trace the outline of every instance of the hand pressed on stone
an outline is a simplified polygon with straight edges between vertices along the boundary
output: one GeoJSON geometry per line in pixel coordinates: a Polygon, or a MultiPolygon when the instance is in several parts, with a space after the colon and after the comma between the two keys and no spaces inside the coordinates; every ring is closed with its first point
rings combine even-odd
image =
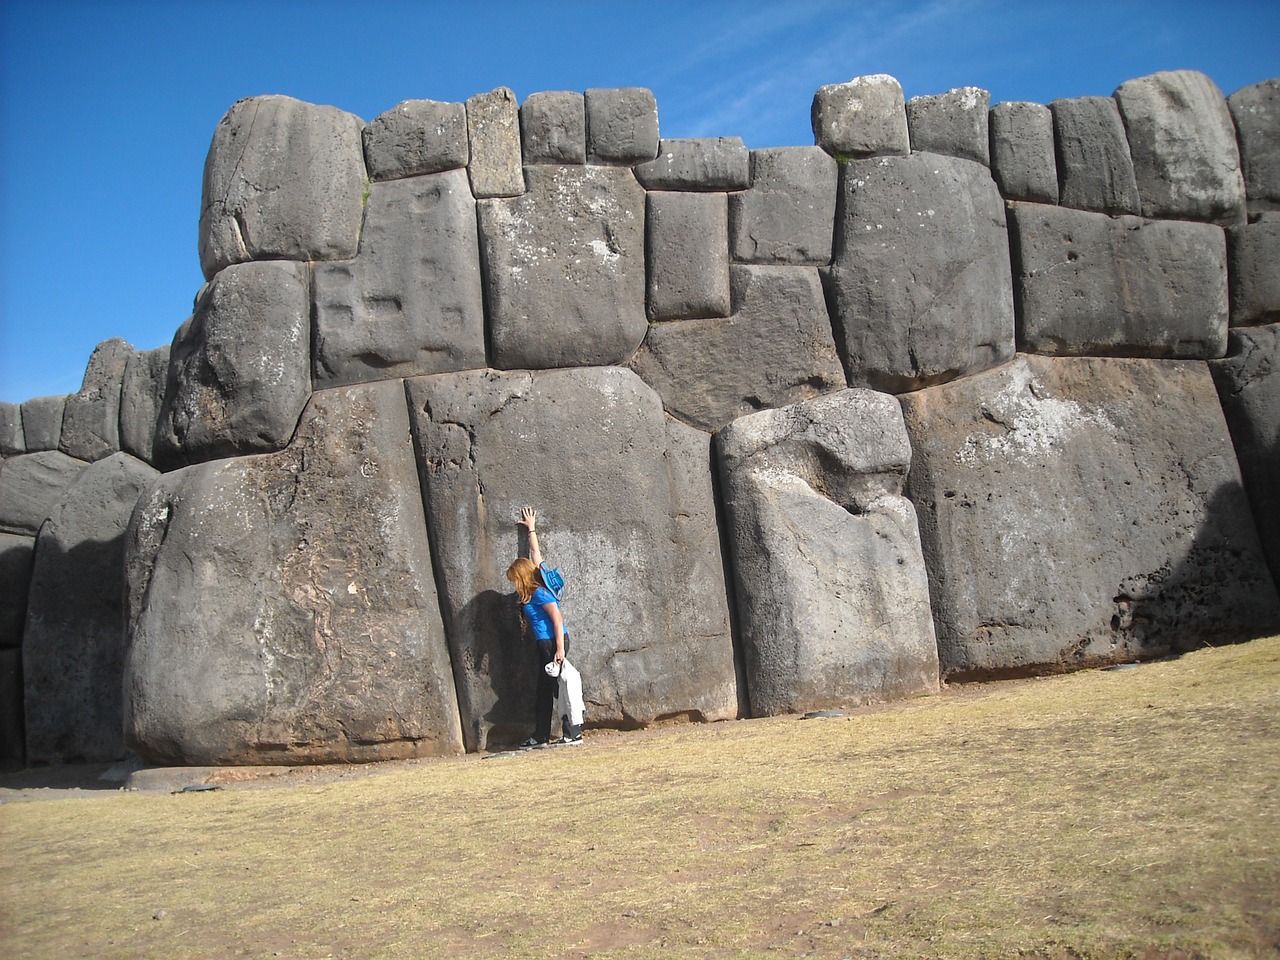
{"type": "Polygon", "coordinates": [[[536,510],[527,506],[522,509],[521,517],[516,524],[525,526],[531,533],[535,532],[536,524],[536,510]]]}

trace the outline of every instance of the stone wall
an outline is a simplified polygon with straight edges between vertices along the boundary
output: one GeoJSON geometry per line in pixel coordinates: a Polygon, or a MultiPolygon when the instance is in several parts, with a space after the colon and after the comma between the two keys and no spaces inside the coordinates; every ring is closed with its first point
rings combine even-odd
{"type": "Polygon", "coordinates": [[[538,507],[543,550],[569,577],[564,610],[593,725],[629,726],[805,711],[931,693],[945,680],[1051,672],[1145,658],[1280,630],[1280,80],[1222,95],[1206,76],[1181,70],[1130,80],[1109,96],[995,105],[976,87],[905,101],[897,81],[878,75],[820,88],[811,109],[816,145],[748,150],[738,138],[661,140],[653,94],[637,88],[531,94],[522,105],[504,88],[457,103],[406,101],[371,121],[275,95],[239,101],[217,126],[206,164],[198,249],[207,282],[169,347],[142,352],[114,339],[95,350],[79,393],[0,406],[0,747],[7,763],[116,759],[131,749],[152,762],[203,764],[364,760],[484,750],[523,739],[531,728],[531,656],[503,570],[524,544],[515,521],[525,503],[538,507]]]}

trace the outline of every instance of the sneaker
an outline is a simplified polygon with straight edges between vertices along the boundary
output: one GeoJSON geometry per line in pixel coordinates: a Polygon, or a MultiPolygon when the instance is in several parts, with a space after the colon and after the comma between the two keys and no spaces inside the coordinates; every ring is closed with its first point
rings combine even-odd
{"type": "Polygon", "coordinates": [[[583,736],[580,734],[573,737],[562,737],[554,741],[554,744],[560,746],[565,746],[582,745],[583,741],[583,736]]]}
{"type": "Polygon", "coordinates": [[[519,745],[519,749],[530,749],[547,746],[547,741],[538,741],[535,737],[531,737],[519,745]]]}

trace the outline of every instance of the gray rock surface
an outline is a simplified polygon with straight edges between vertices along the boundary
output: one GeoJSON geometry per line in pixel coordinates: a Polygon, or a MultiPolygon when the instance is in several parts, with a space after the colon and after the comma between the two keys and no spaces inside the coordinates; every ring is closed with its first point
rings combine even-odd
{"type": "Polygon", "coordinates": [[[1273,78],[1238,90],[1226,99],[1236,128],[1249,213],[1267,210],[1280,210],[1280,78],[1273,78]]]}
{"type": "Polygon", "coordinates": [[[780,147],[751,151],[751,188],[731,195],[729,202],[731,252],[735,261],[768,264],[827,264],[831,258],[833,221],[835,214],[839,165],[818,147],[780,147]]]}
{"type": "Polygon", "coordinates": [[[5,533],[0,533],[0,648],[15,648],[21,646],[28,602],[28,595],[34,558],[35,537],[5,533]]]}
{"type": "Polygon", "coordinates": [[[60,445],[62,424],[64,418],[67,395],[55,395],[29,399],[20,404],[25,445],[27,453],[58,450],[60,445]]]}
{"type": "Polygon", "coordinates": [[[157,472],[128,454],[119,453],[90,465],[66,491],[59,506],[40,532],[30,587],[28,613],[23,643],[27,759],[39,763],[104,762],[122,758],[126,753],[122,738],[122,662],[124,641],[123,588],[124,535],[137,500],[157,472]]]}
{"type": "Polygon", "coordinates": [[[1230,294],[1230,323],[1234,326],[1255,325],[1280,321],[1280,214],[1264,214],[1255,222],[1228,228],[1227,241],[1230,294]]]}
{"type": "Polygon", "coordinates": [[[1197,362],[1021,357],[1000,369],[901,397],[914,456],[907,491],[918,512],[931,592],[942,672],[951,677],[999,676],[1131,660],[1274,631],[1280,622],[1280,604],[1261,554],[1227,429],[1205,364],[1197,362]]]}
{"type": "Polygon", "coordinates": [[[1245,214],[1245,191],[1234,124],[1223,95],[1211,79],[1195,70],[1163,71],[1120,84],[1114,94],[1126,128],[1144,216],[1175,219],[1193,219],[1225,224],[1243,222],[1245,214]]]}
{"type": "Polygon", "coordinates": [[[0,463],[0,531],[30,535],[37,534],[41,525],[57,507],[65,490],[76,480],[88,464],[58,451],[41,451],[7,459],[0,463]]]}
{"type": "Polygon", "coordinates": [[[846,387],[817,270],[811,267],[736,266],[731,267],[733,314],[729,319],[705,319],[653,324],[630,367],[659,393],[668,412],[682,421],[711,433],[738,417],[761,409],[782,406],[846,387]]]}
{"type": "Polygon", "coordinates": [[[737,716],[738,698],[723,571],[715,527],[707,439],[668,429],[658,398],[629,372],[615,367],[526,373],[473,372],[414,379],[407,384],[442,606],[450,641],[467,749],[522,741],[533,728],[534,647],[520,637],[515,596],[503,573],[524,544],[515,522],[524,504],[536,505],[543,558],[564,571],[567,581],[563,605],[572,661],[582,671],[588,723],[640,726],[677,713],[711,721],[737,716]]]}
{"type": "Polygon", "coordinates": [[[524,164],[580,164],[586,162],[586,119],[584,94],[562,90],[532,93],[519,108],[519,116],[524,164]]]}
{"type": "Polygon", "coordinates": [[[1020,350],[1042,354],[1204,359],[1221,356],[1226,349],[1227,309],[1226,245],[1222,228],[1210,224],[1148,220],[1126,216],[1115,218],[1058,206],[1010,204],[1010,226],[1016,263],[1020,350]]]}
{"type": "Polygon", "coordinates": [[[538,165],[527,168],[529,191],[522,197],[481,201],[478,205],[481,249],[493,366],[504,369],[541,368],[622,363],[630,357],[643,339],[647,325],[644,303],[644,194],[630,170],[606,167],[538,165]]]}
{"type": "Polygon", "coordinates": [[[476,95],[465,101],[470,153],[468,169],[472,194],[478,198],[519,196],[526,188],[522,172],[522,157],[518,106],[514,92],[505,86],[486,93],[476,95]]]}
{"type": "Polygon", "coordinates": [[[985,369],[1009,359],[1014,353],[1014,321],[1008,244],[1003,203],[987,168],[971,161],[925,153],[850,162],[842,167],[840,219],[836,229],[835,258],[826,276],[836,330],[849,384],[893,392],[914,389],[985,369]]]}
{"type": "Polygon", "coordinates": [[[313,282],[314,316],[313,372],[315,388],[485,366],[484,318],[475,206],[464,170],[372,184],[359,256],[355,260],[315,265],[313,282]]]}
{"type": "Polygon", "coordinates": [[[119,420],[121,391],[125,368],[134,351],[131,345],[118,337],[99,343],[89,361],[80,391],[67,396],[60,436],[60,449],[69,456],[88,461],[102,459],[120,450],[119,420]]]}
{"type": "Polygon", "coordinates": [[[883,155],[907,155],[910,151],[910,137],[901,84],[891,76],[880,74],[855,78],[849,82],[820,87],[815,95],[811,109],[811,122],[817,145],[837,159],[844,160],[883,155]]]}
{"type": "Polygon", "coordinates": [[[0,456],[8,457],[26,452],[25,440],[22,426],[21,407],[18,403],[0,402],[0,456]]]}
{"type": "Polygon", "coordinates": [[[130,528],[126,565],[130,643],[126,666],[126,728],[128,743],[151,762],[181,764],[359,762],[454,753],[462,746],[451,673],[437,602],[402,384],[386,382],[316,392],[291,446],[282,452],[197,465],[162,476],[139,504],[130,528]]]}
{"type": "Polygon", "coordinates": [[[25,749],[23,727],[23,685],[21,667],[21,649],[0,649],[0,766],[17,769],[23,766],[25,758],[25,749]]]}
{"type": "Polygon", "coordinates": [[[651,192],[647,198],[646,220],[647,312],[651,320],[685,319],[729,316],[731,310],[728,243],[728,207],[726,195],[679,192],[651,192]]]}
{"type": "Polygon", "coordinates": [[[361,131],[366,166],[371,180],[378,181],[431,174],[466,167],[470,158],[466,107],[462,103],[427,100],[405,100],[372,120],[361,131]]]}
{"type": "Polygon", "coordinates": [[[179,328],[171,346],[169,376],[155,443],[155,457],[167,466],[282,448],[289,442],[311,390],[310,361],[310,313],[307,266],[282,260],[232,265],[203,288],[193,315],[179,328]]]}
{"type": "Polygon", "coordinates": [[[656,99],[650,90],[638,87],[619,88],[592,88],[585,91],[585,107],[587,122],[588,159],[593,162],[635,164],[653,160],[658,154],[659,136],[658,115],[656,99]]]}
{"type": "Polygon", "coordinates": [[[337,109],[273,95],[242,99],[232,106],[216,128],[205,164],[199,235],[200,262],[207,280],[230,264],[256,259],[323,260],[354,257],[361,225],[366,176],[361,139],[363,120],[337,109]]]}
{"type": "Polygon", "coordinates": [[[1274,580],[1280,584],[1280,326],[1272,325],[1231,330],[1227,357],[1210,364],[1264,550],[1274,580]]]}
{"type": "Polygon", "coordinates": [[[135,352],[127,361],[122,382],[119,421],[120,438],[122,450],[148,463],[154,461],[154,441],[168,379],[170,344],[152,350],[135,352]]]}
{"type": "Polygon", "coordinates": [[[1136,177],[1123,122],[1114,98],[1092,96],[1054,100],[1050,104],[1057,154],[1061,204],[1078,209],[1114,214],[1139,214],[1141,206],[1136,177]]]}
{"type": "Polygon", "coordinates": [[[991,168],[994,179],[1005,199],[1057,204],[1059,195],[1058,179],[1054,143],[1052,114],[1048,106],[1030,102],[1004,101],[991,108],[989,119],[991,168]]]}
{"type": "Polygon", "coordinates": [[[988,117],[990,98],[989,91],[976,87],[960,87],[942,94],[914,97],[905,103],[912,152],[927,152],[956,157],[990,165],[990,141],[988,117]]]}
{"type": "Polygon", "coordinates": [[[854,705],[938,691],[938,656],[930,610],[929,589],[914,508],[902,493],[911,455],[902,415],[895,398],[868,390],[847,390],[778,410],[760,412],[735,421],[716,434],[741,638],[745,653],[751,710],[757,716],[854,705]]]}
{"type": "Polygon", "coordinates": [[[746,189],[750,184],[750,155],[740,137],[665,139],[660,141],[658,157],[635,167],[635,176],[647,190],[704,191],[725,191],[746,189]]]}

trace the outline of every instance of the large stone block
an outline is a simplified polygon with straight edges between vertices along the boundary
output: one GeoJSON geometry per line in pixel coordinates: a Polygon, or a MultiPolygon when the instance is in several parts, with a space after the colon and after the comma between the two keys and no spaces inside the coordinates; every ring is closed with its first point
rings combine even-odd
{"type": "Polygon", "coordinates": [[[0,456],[5,457],[12,456],[26,452],[25,440],[22,427],[21,408],[20,404],[9,402],[0,402],[0,456]]]}
{"type": "Polygon", "coordinates": [[[466,167],[470,158],[466,107],[462,103],[427,100],[405,100],[372,120],[361,130],[366,165],[371,181],[381,181],[437,173],[466,167]]]}
{"type": "Polygon", "coordinates": [[[703,319],[653,324],[630,367],[658,392],[670,414],[705,431],[714,431],[739,416],[766,408],[785,405],[846,387],[817,270],[811,267],[774,267],[734,266],[731,270],[731,298],[735,312],[729,319],[703,319]]]}
{"type": "Polygon", "coordinates": [[[318,388],[485,366],[484,318],[475,207],[464,170],[372,184],[359,257],[351,261],[317,264],[314,269],[314,384],[318,388]]]}
{"type": "Polygon", "coordinates": [[[1275,582],[1280,583],[1280,325],[1232,329],[1227,357],[1210,364],[1264,550],[1275,582]]]}
{"type": "Polygon", "coordinates": [[[1234,327],[1270,323],[1280,320],[1280,214],[1264,214],[1255,222],[1228,228],[1227,239],[1230,297],[1230,322],[1234,327]]]}
{"type": "Polygon", "coordinates": [[[23,685],[21,667],[21,650],[15,649],[0,650],[0,769],[19,769],[25,765],[25,739],[23,725],[23,685]]]}
{"type": "Polygon", "coordinates": [[[987,168],[973,162],[928,153],[851,162],[842,167],[841,203],[833,263],[827,275],[834,320],[850,385],[892,392],[914,389],[978,371],[1007,360],[1014,353],[1014,320],[1008,244],[1003,203],[987,168]]]}
{"type": "Polygon", "coordinates": [[[1007,199],[1056,204],[1060,195],[1054,145],[1052,112],[1046,105],[1028,102],[1005,101],[997,104],[990,111],[990,149],[992,174],[1003,196],[1007,199]]]}
{"type": "Polygon", "coordinates": [[[844,160],[883,155],[907,155],[910,151],[910,136],[901,84],[891,76],[881,74],[859,77],[845,83],[822,86],[816,93],[811,108],[811,122],[817,145],[837,159],[844,160]]]}
{"type": "Polygon", "coordinates": [[[60,436],[60,449],[69,456],[88,461],[102,459],[120,450],[119,420],[121,392],[125,368],[135,349],[122,339],[114,338],[98,344],[88,363],[80,392],[67,396],[60,436]]]}
{"type": "Polygon", "coordinates": [[[657,158],[635,167],[635,176],[647,190],[702,191],[720,191],[741,190],[750,186],[750,155],[740,137],[720,137],[713,138],[662,139],[657,158]]]}
{"type": "Polygon", "coordinates": [[[168,380],[155,442],[156,460],[171,465],[279,449],[289,442],[311,390],[310,361],[310,308],[306,265],[282,261],[233,264],[203,288],[193,315],[178,329],[171,346],[168,380]]]}
{"type": "Polygon", "coordinates": [[[818,147],[782,147],[751,151],[751,189],[731,194],[729,202],[731,252],[735,261],[768,264],[826,264],[830,261],[838,179],[838,164],[818,147]]]}
{"type": "Polygon", "coordinates": [[[902,493],[911,453],[900,410],[893,397],[867,390],[847,390],[782,409],[760,412],[737,420],[716,434],[733,574],[752,713],[757,716],[854,705],[938,691],[938,655],[930,612],[929,589],[914,508],[902,493]]]}
{"type": "Polygon", "coordinates": [[[905,104],[912,151],[927,152],[956,157],[990,165],[990,140],[988,119],[990,93],[978,87],[963,87],[950,90],[943,94],[914,97],[905,104]]]}
{"type": "Polygon", "coordinates": [[[127,742],[152,762],[174,764],[356,762],[456,753],[462,746],[451,671],[432,575],[430,553],[401,382],[385,382],[316,392],[292,444],[282,452],[196,465],[161,476],[139,503],[130,527],[126,565],[130,638],[125,670],[127,742]]]}
{"type": "Polygon", "coordinates": [[[1113,92],[1125,125],[1141,203],[1141,213],[1147,217],[1200,220],[1225,224],[1243,222],[1245,214],[1245,191],[1235,130],[1224,96],[1210,78],[1194,70],[1164,71],[1123,83],[1113,92]]]}
{"type": "Polygon", "coordinates": [[[34,559],[35,537],[5,533],[0,533],[0,648],[13,648],[21,646],[28,602],[28,596],[34,559]]]}
{"type": "Polygon", "coordinates": [[[363,120],[333,107],[304,103],[288,97],[271,95],[243,99],[232,106],[216,128],[205,164],[199,235],[200,262],[208,280],[228,265],[254,259],[322,260],[354,257],[360,232],[366,176],[361,139],[363,120]]]}
{"type": "Polygon", "coordinates": [[[1273,78],[1238,90],[1226,99],[1236,128],[1249,213],[1269,210],[1280,210],[1280,78],[1273,78]]]}
{"type": "Polygon", "coordinates": [[[1225,422],[1204,362],[1023,357],[994,371],[901,397],[914,454],[907,492],[917,509],[928,572],[943,675],[973,678],[1072,668],[1150,657],[1272,632],[1280,625],[1280,604],[1262,556],[1225,422]]]}
{"type": "Polygon", "coordinates": [[[472,194],[478,198],[518,196],[526,189],[523,175],[518,106],[514,92],[505,86],[486,93],[476,95],[465,101],[470,152],[468,170],[472,194]]]}
{"type": "Polygon", "coordinates": [[[1020,349],[1041,354],[1203,359],[1221,356],[1226,348],[1227,316],[1226,246],[1222,228],[1209,224],[1148,220],[1126,216],[1117,218],[1061,207],[1015,203],[1009,206],[1012,241],[1016,263],[1020,349]]]}
{"type": "Polygon", "coordinates": [[[658,397],[629,372],[616,367],[527,373],[474,372],[415,379],[407,382],[422,481],[468,750],[523,740],[532,729],[535,658],[532,641],[520,636],[514,596],[503,574],[522,546],[515,523],[525,503],[537,507],[541,548],[547,561],[565,570],[567,583],[563,607],[572,658],[583,674],[588,724],[634,726],[679,714],[712,721],[738,714],[735,666],[711,485],[708,437],[666,423],[658,397]]]}
{"type": "Polygon", "coordinates": [[[1060,185],[1059,201],[1065,206],[1110,214],[1138,214],[1141,207],[1136,178],[1123,122],[1114,98],[1095,96],[1054,100],[1049,105],[1053,121],[1060,185]]]}
{"type": "Polygon", "coordinates": [[[584,94],[559,90],[531,94],[519,108],[519,115],[524,164],[581,164],[586,162],[586,119],[584,94]]]}
{"type": "Polygon", "coordinates": [[[26,400],[20,405],[25,445],[28,453],[59,450],[62,425],[64,417],[67,395],[53,395],[26,400]]]}
{"type": "Polygon", "coordinates": [[[709,317],[727,317],[731,311],[729,270],[727,197],[723,194],[705,194],[674,192],[653,192],[648,195],[646,217],[647,310],[650,320],[687,319],[709,317]]]}
{"type": "MultiPolygon", "coordinates": [[[[158,472],[127,454],[119,453],[90,465],[66,492],[59,507],[40,531],[32,576],[23,646],[27,758],[31,763],[104,762],[122,758],[126,753],[122,737],[122,664],[124,641],[123,579],[125,530],[139,497],[158,472]]],[[[189,603],[191,596],[174,597],[170,602],[189,603]]]]}
{"type": "Polygon", "coordinates": [[[480,239],[493,365],[503,369],[541,368],[622,363],[634,353],[646,331],[644,249],[645,193],[628,169],[593,166],[539,166],[527,168],[529,191],[519,198],[479,201],[480,239]]]}
{"type": "Polygon", "coordinates": [[[168,379],[170,344],[152,350],[135,352],[129,359],[125,369],[121,393],[119,422],[121,446],[124,451],[148,463],[154,461],[154,441],[168,379]]]}
{"type": "Polygon", "coordinates": [[[628,87],[624,88],[593,88],[585,91],[585,108],[587,121],[588,157],[592,162],[631,164],[641,163],[654,159],[658,154],[659,134],[657,103],[653,93],[646,88],[628,87]]]}
{"type": "Polygon", "coordinates": [[[38,534],[41,525],[55,510],[64,492],[79,476],[88,464],[57,451],[41,451],[7,459],[0,463],[0,531],[32,535],[38,534]]]}

